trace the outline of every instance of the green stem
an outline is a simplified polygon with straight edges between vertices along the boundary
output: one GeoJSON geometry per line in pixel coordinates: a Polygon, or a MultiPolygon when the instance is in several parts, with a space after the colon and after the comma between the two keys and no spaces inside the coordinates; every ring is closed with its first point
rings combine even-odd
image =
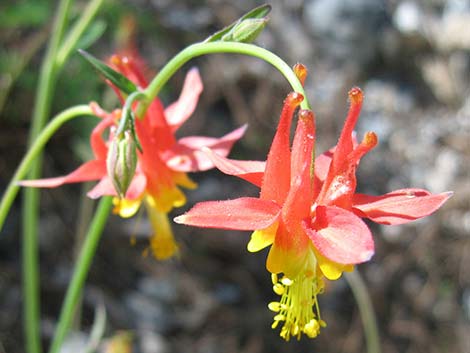
{"type": "Polygon", "coordinates": [[[79,105],[65,110],[54,117],[35,140],[33,144],[26,154],[17,168],[1,199],[0,206],[0,230],[1,230],[13,202],[20,188],[18,182],[26,177],[27,174],[37,157],[41,152],[45,145],[49,140],[62,125],[68,121],[79,116],[86,115],[93,115],[92,111],[88,105],[79,105]]]}
{"type": "MultiPolygon", "coordinates": [[[[28,145],[32,145],[34,141],[44,126],[49,115],[54,89],[58,74],[66,59],[89,23],[95,15],[103,0],[92,0],[68,36],[61,49],[59,49],[68,20],[72,0],[60,0],[56,13],[46,54],[43,60],[40,72],[28,145]]],[[[27,189],[24,194],[23,200],[22,217],[23,232],[22,239],[22,261],[24,297],[24,312],[23,316],[25,333],[26,349],[28,353],[41,353],[39,321],[39,304],[40,300],[39,291],[39,277],[37,233],[39,212],[39,191],[35,189],[27,189]]],[[[31,166],[29,176],[32,180],[40,177],[42,163],[42,157],[39,153],[31,166]]]]}
{"type": "MultiPolygon", "coordinates": [[[[75,264],[77,261],[86,236],[87,228],[90,223],[93,216],[93,211],[94,201],[85,194],[91,189],[93,182],[86,182],[81,185],[81,191],[80,195],[78,216],[77,227],[75,233],[75,242],[73,246],[73,260],[75,264]]],[[[73,321],[72,326],[74,330],[80,330],[82,313],[82,297],[81,295],[77,302],[77,306],[75,311],[75,315],[73,321]]]]}
{"type": "MultiPolygon", "coordinates": [[[[24,304],[23,319],[25,333],[26,349],[27,353],[41,353],[39,320],[40,314],[39,304],[40,300],[39,285],[39,266],[37,233],[39,212],[39,191],[34,189],[25,190],[23,199],[22,218],[22,255],[23,289],[24,304]]],[[[42,63],[37,90],[31,128],[29,138],[29,146],[34,141],[43,127],[50,110],[53,89],[58,71],[55,60],[56,55],[68,18],[71,0],[61,0],[56,13],[47,51],[42,63]]],[[[30,178],[34,179],[39,177],[42,164],[42,159],[39,155],[31,166],[30,178]]]]}
{"type": "Polygon", "coordinates": [[[63,342],[69,330],[74,314],[76,306],[81,294],[83,286],[93,259],[107,219],[112,207],[112,197],[106,196],[101,199],[87,234],[82,248],[74,269],[73,275],[70,284],[69,284],[53,339],[48,353],[58,353],[63,342]]]}
{"type": "Polygon", "coordinates": [[[85,9],[80,17],[66,36],[66,38],[64,39],[55,59],[57,67],[62,67],[70,54],[74,49],[77,43],[90,23],[97,13],[102,4],[104,0],[91,0],[87,5],[85,9]]]}
{"type": "Polygon", "coordinates": [[[352,272],[345,273],[345,277],[352,291],[358,306],[362,321],[366,340],[367,349],[367,353],[381,353],[380,341],[377,323],[371,299],[368,293],[367,288],[358,270],[357,269],[352,272]]]}
{"type": "Polygon", "coordinates": [[[143,92],[147,95],[147,101],[139,105],[137,112],[138,117],[142,116],[150,103],[158,94],[162,88],[175,72],[187,62],[193,58],[207,54],[222,53],[230,53],[241,54],[260,58],[269,63],[282,73],[295,91],[301,93],[304,97],[301,107],[305,109],[310,109],[309,104],[302,85],[289,65],[283,61],[280,57],[267,50],[252,44],[232,42],[210,42],[206,43],[202,42],[191,45],[183,50],[169,61],[162,69],[143,92]]]}
{"type": "Polygon", "coordinates": [[[119,125],[115,133],[117,135],[123,133],[129,125],[129,122],[132,126],[134,125],[132,114],[132,105],[136,100],[140,100],[141,99],[146,98],[146,96],[143,92],[139,91],[135,91],[137,92],[134,92],[128,96],[122,109],[122,111],[119,125]]]}

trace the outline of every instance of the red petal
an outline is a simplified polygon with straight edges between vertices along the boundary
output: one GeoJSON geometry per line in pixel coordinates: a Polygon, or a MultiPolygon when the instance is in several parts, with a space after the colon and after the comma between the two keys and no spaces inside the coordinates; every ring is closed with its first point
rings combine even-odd
{"type": "Polygon", "coordinates": [[[96,180],[100,179],[107,174],[105,161],[101,160],[93,160],[83,164],[77,169],[71,173],[65,176],[45,179],[31,180],[26,180],[19,182],[19,185],[27,187],[34,187],[53,188],[67,183],[71,183],[89,181],[96,180]]]}
{"type": "Polygon", "coordinates": [[[313,155],[315,139],[315,124],[313,112],[309,110],[303,109],[298,112],[298,121],[293,143],[292,147],[291,170],[291,176],[298,176],[302,175],[302,177],[311,180],[310,169],[314,155],[313,155]],[[306,162],[308,165],[308,170],[304,168],[306,162]]]}
{"type": "Polygon", "coordinates": [[[452,196],[452,192],[447,192],[439,194],[431,194],[429,191],[421,189],[401,189],[379,196],[374,196],[362,194],[355,194],[353,198],[353,207],[361,212],[361,215],[366,217],[378,223],[392,225],[407,223],[412,221],[429,215],[441,207],[448,198],[452,196]]]}
{"type": "Polygon", "coordinates": [[[318,206],[316,209],[316,216],[314,222],[310,227],[305,221],[303,225],[305,231],[320,254],[337,263],[344,264],[358,264],[369,260],[374,253],[374,243],[371,232],[365,223],[361,219],[351,212],[341,208],[333,206],[318,206]]]}
{"type": "Polygon", "coordinates": [[[363,97],[363,92],[357,87],[353,87],[348,93],[350,105],[349,111],[336,147],[335,153],[333,157],[333,167],[335,171],[335,174],[340,167],[344,160],[353,149],[354,145],[353,134],[354,128],[358,120],[362,105],[363,97]]]}
{"type": "Polygon", "coordinates": [[[203,85],[197,68],[193,68],[187,73],[182,91],[178,100],[165,109],[165,113],[167,121],[174,131],[177,129],[191,116],[195,109],[200,95],[203,89],[203,85]]]}
{"type": "Polygon", "coordinates": [[[279,223],[274,242],[269,252],[266,265],[269,272],[274,273],[279,273],[281,272],[289,278],[295,278],[301,269],[305,268],[306,257],[309,252],[309,240],[302,229],[294,234],[284,226],[283,222],[279,222],[279,223]]]}
{"type": "Polygon", "coordinates": [[[291,156],[290,147],[290,128],[293,115],[297,107],[304,98],[301,94],[294,92],[288,95],[284,102],[283,110],[282,110],[277,130],[275,135],[268,155],[265,173],[261,191],[261,199],[273,200],[281,204],[284,202],[290,187],[290,160],[291,156]]]}
{"type": "Polygon", "coordinates": [[[334,151],[328,172],[318,196],[319,203],[327,203],[336,202],[344,206],[351,201],[352,193],[355,190],[356,184],[355,170],[357,166],[357,157],[355,160],[347,158],[353,151],[355,141],[353,131],[359,116],[362,104],[363,97],[362,92],[359,88],[355,87],[349,91],[350,108],[339,139],[334,151]],[[334,183],[333,189],[342,188],[339,184],[347,184],[349,185],[347,190],[339,194],[335,191],[329,190],[334,183]],[[340,177],[341,183],[338,182],[340,177]]]}
{"type": "Polygon", "coordinates": [[[202,150],[219,170],[228,175],[236,176],[243,179],[248,181],[259,187],[261,187],[262,180],[264,172],[266,166],[266,162],[260,161],[255,161],[235,160],[226,158],[219,155],[208,148],[203,148],[202,150]]]}
{"type": "Polygon", "coordinates": [[[199,136],[186,137],[179,140],[177,145],[172,150],[169,154],[172,157],[163,157],[170,168],[177,171],[188,172],[202,171],[210,169],[214,167],[212,160],[200,149],[204,147],[208,147],[219,155],[224,157],[228,155],[234,143],[240,139],[246,130],[247,126],[245,125],[220,138],[205,137],[199,136]]]}
{"type": "Polygon", "coordinates": [[[315,129],[313,113],[309,110],[300,110],[296,132],[294,138],[292,153],[291,170],[291,184],[290,189],[283,206],[283,219],[289,231],[294,234],[301,232],[300,227],[301,220],[309,216],[312,202],[311,192],[312,180],[311,169],[313,154],[315,129]]]}
{"type": "Polygon", "coordinates": [[[145,190],[146,188],[147,183],[147,179],[145,175],[141,171],[140,173],[136,173],[126,193],[125,198],[128,199],[133,200],[139,198],[145,190]]]}
{"type": "Polygon", "coordinates": [[[106,176],[100,180],[87,194],[87,196],[93,199],[96,199],[102,196],[117,196],[117,194],[111,180],[108,176],[106,176]]]}
{"type": "Polygon", "coordinates": [[[146,71],[146,66],[145,62],[139,55],[136,50],[133,52],[127,52],[123,53],[115,54],[110,57],[109,61],[112,67],[121,73],[137,85],[141,87],[147,87],[147,81],[143,72],[146,71]]]}
{"type": "Polygon", "coordinates": [[[106,160],[107,155],[107,151],[108,149],[102,135],[104,131],[115,123],[119,117],[118,115],[118,111],[114,111],[113,113],[109,113],[100,108],[96,103],[91,103],[90,106],[92,110],[95,115],[102,118],[103,120],[99,122],[96,126],[92,131],[90,138],[90,144],[96,159],[106,160]]]}
{"type": "Polygon", "coordinates": [[[333,152],[332,154],[332,150],[329,150],[320,155],[315,158],[314,171],[315,179],[313,183],[312,194],[312,199],[317,199],[318,196],[322,188],[322,186],[327,176],[328,172],[331,163],[333,152]]]}
{"type": "Polygon", "coordinates": [[[208,228],[215,228],[245,230],[254,230],[267,228],[275,221],[279,214],[280,208],[277,204],[271,201],[264,200],[246,197],[232,200],[220,201],[211,201],[199,203],[186,213],[173,219],[177,223],[208,228]]]}
{"type": "MultiPolygon", "coordinates": [[[[315,162],[315,174],[321,183],[326,179],[333,155],[334,155],[337,146],[333,146],[333,147],[326,151],[316,157],[315,162]]],[[[352,145],[354,150],[358,146],[358,142],[355,134],[353,131],[352,138],[352,145]]]]}

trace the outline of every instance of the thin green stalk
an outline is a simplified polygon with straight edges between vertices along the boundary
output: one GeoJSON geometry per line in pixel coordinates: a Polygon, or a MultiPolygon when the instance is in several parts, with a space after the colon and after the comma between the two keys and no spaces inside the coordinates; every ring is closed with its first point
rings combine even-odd
{"type": "MultiPolygon", "coordinates": [[[[75,232],[75,237],[73,247],[73,260],[75,264],[77,261],[87,233],[87,228],[91,221],[94,212],[93,208],[94,204],[94,200],[93,200],[87,196],[87,192],[91,189],[93,182],[86,182],[81,185],[81,190],[80,195],[78,216],[77,225],[75,232]]],[[[72,326],[74,330],[80,330],[82,313],[82,295],[80,295],[75,312],[75,317],[74,315],[72,326]]]]}
{"type": "MultiPolygon", "coordinates": [[[[66,59],[102,3],[102,0],[92,0],[64,42],[63,41],[64,32],[68,21],[72,0],[60,0],[56,14],[47,51],[41,66],[29,139],[29,145],[31,145],[44,126],[49,115],[54,89],[58,74],[66,59]],[[59,47],[62,41],[62,48],[59,47]]],[[[37,233],[39,212],[39,191],[34,189],[25,190],[23,201],[22,216],[23,234],[22,246],[24,302],[24,322],[26,349],[28,353],[40,353],[39,304],[40,300],[39,291],[39,277],[37,233]]],[[[33,179],[41,177],[42,157],[40,152],[31,166],[29,177],[33,179]]]]}
{"type": "MultiPolygon", "coordinates": [[[[26,349],[27,353],[41,353],[39,320],[40,314],[39,304],[40,300],[39,287],[39,267],[37,234],[39,210],[39,191],[34,189],[25,190],[23,199],[22,218],[22,251],[23,293],[24,303],[23,320],[25,333],[26,349]]],[[[56,13],[48,48],[41,67],[29,139],[29,144],[31,145],[45,124],[46,119],[49,114],[53,89],[56,79],[57,69],[55,61],[56,54],[66,25],[71,4],[71,0],[61,0],[56,13]]],[[[31,167],[30,178],[39,178],[42,160],[39,155],[31,167]]]]}
{"type": "Polygon", "coordinates": [[[183,50],[169,61],[155,77],[144,91],[147,97],[146,102],[142,102],[139,106],[137,112],[137,116],[142,116],[150,103],[158,94],[162,88],[175,72],[187,62],[193,58],[207,54],[222,53],[233,53],[257,57],[269,63],[282,73],[295,91],[301,93],[304,97],[301,107],[305,109],[310,109],[309,104],[302,85],[290,66],[279,57],[271,52],[255,45],[251,44],[232,42],[204,42],[191,45],[183,50]]]}
{"type": "Polygon", "coordinates": [[[366,338],[367,353],[381,353],[380,341],[377,323],[371,299],[368,293],[367,288],[358,270],[357,269],[352,272],[345,273],[345,277],[352,291],[358,306],[364,329],[365,338],[366,338]]]}
{"type": "Polygon", "coordinates": [[[87,5],[85,9],[80,17],[66,36],[62,43],[63,43],[58,51],[55,59],[57,67],[62,67],[68,57],[74,49],[77,43],[82,36],[84,32],[97,13],[102,4],[104,0],[91,0],[87,5]]]}
{"type": "Polygon", "coordinates": [[[106,196],[101,199],[87,234],[77,262],[76,263],[71,281],[68,287],[65,299],[62,308],[58,323],[49,351],[49,353],[58,353],[63,342],[69,330],[74,314],[75,309],[79,298],[91,264],[93,259],[107,219],[112,207],[112,197],[106,196]]]}
{"type": "Polygon", "coordinates": [[[41,132],[39,136],[37,137],[17,168],[1,199],[0,206],[0,230],[1,230],[13,202],[20,188],[18,184],[19,181],[24,179],[29,171],[38,155],[39,155],[48,141],[64,123],[79,116],[88,115],[93,115],[92,111],[88,105],[79,105],[67,109],[55,116],[41,132]]]}

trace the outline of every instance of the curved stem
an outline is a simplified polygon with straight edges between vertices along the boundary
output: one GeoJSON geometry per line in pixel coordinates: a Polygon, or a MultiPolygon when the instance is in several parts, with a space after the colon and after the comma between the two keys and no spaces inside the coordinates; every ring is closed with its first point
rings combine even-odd
{"type": "Polygon", "coordinates": [[[63,342],[69,330],[74,314],[74,312],[90,267],[93,259],[106,222],[112,207],[112,197],[106,196],[101,199],[89,228],[79,256],[75,266],[72,278],[68,287],[61,311],[58,324],[48,353],[58,353],[63,342]]]}
{"type": "Polygon", "coordinates": [[[362,321],[366,340],[367,350],[368,353],[381,353],[380,341],[377,323],[371,299],[368,293],[367,288],[358,270],[357,269],[352,272],[345,273],[345,277],[352,291],[358,306],[362,321]]]}
{"type": "Polygon", "coordinates": [[[157,96],[161,89],[165,84],[178,69],[191,59],[200,56],[207,54],[222,53],[231,53],[240,54],[257,57],[269,63],[277,69],[283,74],[294,90],[300,93],[304,96],[304,100],[300,106],[305,109],[310,109],[308,101],[301,83],[289,65],[283,61],[280,57],[267,50],[252,44],[232,42],[212,42],[206,43],[202,42],[191,45],[182,51],[170,60],[150,83],[144,91],[147,97],[147,101],[140,104],[137,111],[137,116],[142,116],[145,111],[152,100],[157,96]]]}
{"type": "Polygon", "coordinates": [[[41,152],[45,145],[54,134],[65,122],[82,115],[93,115],[92,111],[88,105],[80,105],[68,109],[55,116],[36,139],[31,147],[22,160],[15,172],[2,197],[0,204],[0,230],[1,230],[13,202],[20,188],[17,181],[24,179],[36,158],[41,152]]]}
{"type": "Polygon", "coordinates": [[[137,92],[134,92],[128,96],[122,109],[121,117],[118,128],[117,129],[115,134],[117,135],[123,133],[128,126],[130,122],[133,126],[134,122],[132,120],[132,104],[137,100],[141,99],[146,98],[146,96],[143,92],[139,91],[135,91],[137,92]]]}

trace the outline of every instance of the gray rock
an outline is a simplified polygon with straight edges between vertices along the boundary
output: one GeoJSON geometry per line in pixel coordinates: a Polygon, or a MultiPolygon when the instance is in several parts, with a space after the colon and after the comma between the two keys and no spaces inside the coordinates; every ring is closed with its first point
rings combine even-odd
{"type": "Polygon", "coordinates": [[[380,32],[384,30],[388,22],[384,2],[376,0],[312,0],[305,3],[304,17],[304,21],[311,33],[320,41],[322,49],[326,51],[332,56],[341,61],[346,60],[350,61],[353,60],[362,63],[370,61],[377,53],[381,39],[380,32]]]}

